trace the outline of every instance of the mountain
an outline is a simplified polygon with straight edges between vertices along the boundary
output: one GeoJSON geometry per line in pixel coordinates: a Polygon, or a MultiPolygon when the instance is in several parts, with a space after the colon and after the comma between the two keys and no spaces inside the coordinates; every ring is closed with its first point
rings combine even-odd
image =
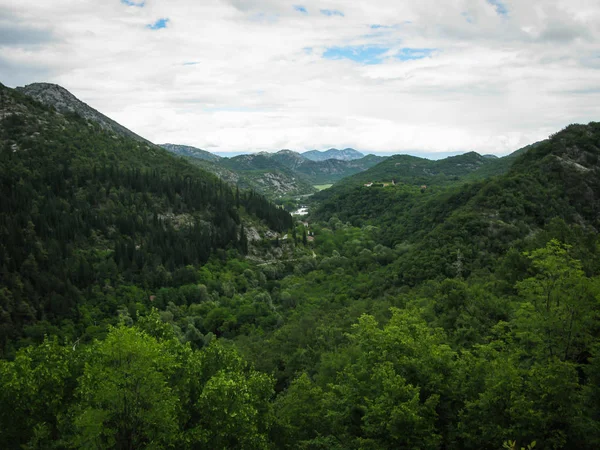
{"type": "Polygon", "coordinates": [[[534,144],[503,158],[488,160],[475,153],[471,153],[438,161],[429,161],[407,156],[392,157],[370,170],[355,176],[326,191],[315,194],[315,200],[322,202],[314,213],[314,219],[336,216],[357,226],[373,225],[379,228],[380,239],[388,246],[393,247],[400,244],[408,248],[405,258],[398,260],[396,269],[402,283],[413,284],[439,275],[452,276],[458,250],[460,250],[462,273],[467,273],[479,267],[489,267],[497,257],[507,251],[515,242],[538,233],[554,221],[559,219],[568,225],[577,225],[589,230],[600,230],[600,122],[586,125],[573,125],[552,136],[549,140],[534,144]],[[398,182],[395,186],[362,186],[364,180],[386,181],[395,176],[398,182]],[[474,177],[475,173],[483,176],[488,166],[493,168],[489,177],[474,177]],[[419,189],[420,183],[428,184],[426,189],[419,189]]]}
{"type": "Polygon", "coordinates": [[[77,317],[83,309],[97,309],[114,316],[119,303],[108,297],[122,283],[160,287],[188,265],[203,265],[217,252],[238,251],[241,255],[249,251],[246,230],[254,229],[254,234],[268,227],[276,232],[287,231],[292,225],[292,216],[254,192],[236,192],[216,177],[159,147],[127,136],[115,135],[114,131],[71,112],[62,114],[17,91],[0,85],[0,266],[3,271],[0,304],[0,352],[10,339],[21,336],[26,327],[33,327],[42,334],[57,323],[77,317]]]}
{"type": "Polygon", "coordinates": [[[331,159],[320,161],[314,161],[307,159],[299,153],[289,150],[281,150],[275,153],[264,152],[240,155],[230,158],[223,158],[206,160],[207,155],[186,148],[178,153],[190,157],[189,161],[215,174],[220,178],[232,184],[245,188],[250,188],[272,199],[284,197],[312,194],[317,191],[313,185],[331,184],[343,178],[365,170],[386,158],[370,155],[357,160],[347,161],[331,159]]]}
{"type": "Polygon", "coordinates": [[[180,156],[184,156],[196,158],[208,161],[217,161],[221,159],[221,157],[207,151],[190,146],[183,145],[179,145],[167,143],[168,144],[160,144],[160,147],[164,148],[170,152],[180,156]]]}
{"type": "Polygon", "coordinates": [[[302,153],[302,156],[313,161],[324,161],[328,159],[334,159],[338,160],[349,161],[363,158],[366,155],[351,148],[348,148],[341,150],[340,150],[334,148],[324,151],[313,150],[302,153]]]}
{"type": "Polygon", "coordinates": [[[228,183],[244,189],[252,189],[270,199],[278,199],[282,197],[298,196],[311,194],[317,191],[310,182],[303,177],[284,167],[268,167],[261,169],[253,167],[252,164],[244,164],[244,158],[239,158],[236,162],[232,162],[225,158],[215,161],[208,161],[192,157],[186,157],[190,163],[198,166],[214,174],[228,183]]]}
{"type": "Polygon", "coordinates": [[[59,85],[48,83],[34,83],[21,87],[17,87],[16,90],[33,98],[46,105],[51,106],[61,113],[74,113],[86,119],[98,123],[104,129],[112,132],[118,135],[132,138],[141,142],[149,143],[150,142],[99,112],[77,98],[67,90],[59,85]]]}
{"type": "MultiPolygon", "coordinates": [[[[23,87],[16,88],[17,90],[47,105],[51,106],[61,113],[75,113],[98,124],[104,129],[119,135],[132,138],[150,144],[150,142],[132,132],[81,101],[61,86],[47,83],[34,83],[23,87]]],[[[300,195],[314,193],[315,189],[306,181],[298,179],[288,171],[284,174],[279,171],[269,172],[262,176],[256,173],[244,176],[239,183],[240,177],[228,169],[228,165],[206,165],[196,164],[207,170],[216,174],[229,183],[234,183],[242,188],[251,188],[272,198],[288,195],[300,195]]],[[[161,147],[176,155],[194,158],[214,163],[218,163],[222,158],[204,150],[189,146],[173,144],[162,144],[161,147]]]]}
{"type": "Polygon", "coordinates": [[[230,160],[233,168],[237,167],[276,168],[285,167],[304,177],[307,180],[314,185],[334,183],[349,176],[363,171],[386,159],[385,158],[372,155],[355,160],[347,161],[333,159],[329,159],[322,161],[314,161],[307,159],[300,154],[289,150],[282,150],[275,153],[262,152],[254,155],[241,155],[230,160]]]}
{"type": "Polygon", "coordinates": [[[372,160],[379,163],[368,169],[346,178],[331,189],[318,193],[321,198],[333,196],[336,192],[371,183],[402,183],[417,186],[423,186],[445,185],[454,183],[469,175],[476,177],[478,173],[489,167],[491,169],[486,172],[485,176],[489,176],[497,171],[503,172],[506,168],[500,164],[501,159],[493,159],[484,157],[473,151],[462,155],[454,156],[439,160],[433,160],[407,155],[394,155],[383,160],[372,160]]]}

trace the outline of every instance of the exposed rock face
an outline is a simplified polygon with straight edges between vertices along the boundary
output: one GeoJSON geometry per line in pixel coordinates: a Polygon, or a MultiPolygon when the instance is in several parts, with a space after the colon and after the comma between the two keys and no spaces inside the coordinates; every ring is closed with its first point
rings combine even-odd
{"type": "Polygon", "coordinates": [[[276,196],[282,196],[294,194],[298,195],[306,191],[306,188],[299,183],[295,178],[279,172],[267,172],[254,180],[263,188],[258,191],[266,192],[270,192],[276,196]]]}
{"type": "Polygon", "coordinates": [[[15,89],[42,103],[54,107],[59,113],[76,113],[88,120],[98,123],[103,129],[114,132],[116,134],[132,138],[145,143],[150,143],[150,142],[119,124],[78,99],[66,89],[58,85],[49,83],[34,83],[23,87],[18,87],[15,89]]]}
{"type": "Polygon", "coordinates": [[[213,162],[217,161],[221,159],[219,156],[204,150],[194,147],[190,146],[173,144],[168,143],[166,144],[160,144],[161,147],[175,154],[182,156],[187,156],[213,162]]]}

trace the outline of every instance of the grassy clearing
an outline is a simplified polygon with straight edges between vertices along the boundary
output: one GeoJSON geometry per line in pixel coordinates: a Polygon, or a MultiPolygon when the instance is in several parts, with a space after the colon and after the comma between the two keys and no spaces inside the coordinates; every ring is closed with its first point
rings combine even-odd
{"type": "Polygon", "coordinates": [[[322,185],[314,185],[314,189],[315,188],[320,191],[331,187],[334,184],[324,184],[322,185]]]}

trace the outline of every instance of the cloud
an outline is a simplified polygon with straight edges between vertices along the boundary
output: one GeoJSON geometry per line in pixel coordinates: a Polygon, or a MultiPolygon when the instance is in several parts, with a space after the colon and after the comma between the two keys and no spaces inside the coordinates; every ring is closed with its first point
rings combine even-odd
{"type": "Polygon", "coordinates": [[[33,21],[26,20],[21,16],[15,13],[13,9],[9,7],[4,7],[0,2],[0,47],[8,46],[13,47],[22,47],[39,46],[59,39],[53,31],[51,24],[40,24],[33,21]]]}
{"type": "Polygon", "coordinates": [[[156,30],[166,28],[169,21],[169,19],[167,18],[163,18],[156,20],[154,23],[146,25],[146,27],[152,30],[156,30]]]}
{"type": "Polygon", "coordinates": [[[146,1],[143,7],[127,7],[120,1],[72,0],[18,0],[0,0],[0,82],[13,86],[39,81],[57,82],[90,105],[154,142],[172,142],[235,152],[264,150],[351,147],[367,151],[453,152],[470,150],[501,155],[543,138],[570,123],[600,120],[600,4],[586,0],[557,0],[501,1],[506,13],[499,12],[499,3],[475,0],[400,2],[393,0],[303,0],[298,11],[292,2],[277,0],[146,1]],[[157,18],[169,18],[167,32],[150,32],[145,26],[157,23],[157,18]],[[345,17],[323,14],[320,10],[341,11],[345,17]]]}
{"type": "Polygon", "coordinates": [[[19,46],[26,47],[34,45],[39,45],[47,43],[56,39],[53,33],[50,29],[40,29],[27,26],[27,25],[3,22],[0,22],[0,46],[19,46]]]}

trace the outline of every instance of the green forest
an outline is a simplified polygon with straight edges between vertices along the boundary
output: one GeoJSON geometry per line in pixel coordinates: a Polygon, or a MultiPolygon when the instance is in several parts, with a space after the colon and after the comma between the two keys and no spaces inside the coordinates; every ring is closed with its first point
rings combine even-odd
{"type": "Polygon", "coordinates": [[[306,225],[252,190],[240,190],[159,147],[113,134],[73,114],[62,114],[0,84],[0,447],[8,449],[418,449],[600,449],[600,123],[570,126],[507,160],[489,164],[470,153],[462,158],[486,167],[481,177],[436,163],[430,178],[417,177],[396,157],[313,196],[306,225]],[[365,187],[362,182],[380,175],[396,184],[365,187]]]}

